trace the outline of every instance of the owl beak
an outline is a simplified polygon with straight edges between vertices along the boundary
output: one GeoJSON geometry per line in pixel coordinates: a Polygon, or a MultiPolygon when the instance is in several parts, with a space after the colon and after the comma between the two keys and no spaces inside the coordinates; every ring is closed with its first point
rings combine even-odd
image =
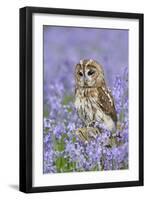
{"type": "Polygon", "coordinates": [[[88,81],[86,77],[84,79],[84,84],[87,85],[88,81]]]}

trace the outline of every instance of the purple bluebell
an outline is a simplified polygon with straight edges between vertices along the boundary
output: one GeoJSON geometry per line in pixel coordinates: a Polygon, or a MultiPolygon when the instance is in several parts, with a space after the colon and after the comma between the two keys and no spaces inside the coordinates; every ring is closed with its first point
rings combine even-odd
{"type": "Polygon", "coordinates": [[[43,130],[43,173],[71,172],[94,171],[127,169],[129,166],[129,154],[128,150],[129,140],[128,105],[129,107],[128,92],[128,30],[97,29],[76,28],[44,26],[44,107],[43,130]],[[76,63],[82,58],[90,58],[95,59],[103,65],[107,83],[108,84],[114,98],[118,118],[117,131],[112,135],[102,123],[97,122],[94,127],[100,127],[102,133],[87,143],[80,140],[76,134],[76,130],[84,125],[77,114],[74,104],[74,89],[75,85],[74,74],[74,68],[76,63]]]}

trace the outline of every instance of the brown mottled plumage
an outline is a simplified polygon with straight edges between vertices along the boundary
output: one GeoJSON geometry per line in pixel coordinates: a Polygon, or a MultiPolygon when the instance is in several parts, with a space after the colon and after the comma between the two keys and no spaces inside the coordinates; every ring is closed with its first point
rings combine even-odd
{"type": "Polygon", "coordinates": [[[103,69],[101,65],[97,62],[93,60],[89,59],[91,60],[82,60],[76,65],[75,74],[76,87],[75,88],[75,105],[80,117],[83,121],[85,123],[86,127],[89,127],[92,123],[102,121],[111,132],[115,131],[116,127],[117,117],[113,98],[111,93],[108,89],[105,82],[103,69]]]}

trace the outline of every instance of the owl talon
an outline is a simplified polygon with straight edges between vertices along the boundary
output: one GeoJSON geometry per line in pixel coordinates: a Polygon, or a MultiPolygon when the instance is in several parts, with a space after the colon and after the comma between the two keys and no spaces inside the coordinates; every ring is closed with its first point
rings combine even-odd
{"type": "Polygon", "coordinates": [[[94,127],[95,123],[94,119],[93,121],[90,122],[87,126],[87,128],[94,127]]]}
{"type": "Polygon", "coordinates": [[[88,142],[88,138],[89,140],[87,133],[87,129],[85,128],[78,128],[80,129],[76,130],[76,134],[79,138],[81,140],[84,142],[88,142]]]}
{"type": "Polygon", "coordinates": [[[92,139],[96,139],[97,135],[101,133],[100,132],[97,128],[89,127],[85,127],[87,128],[79,128],[76,132],[76,134],[79,138],[81,140],[84,142],[88,142],[92,139]]]}

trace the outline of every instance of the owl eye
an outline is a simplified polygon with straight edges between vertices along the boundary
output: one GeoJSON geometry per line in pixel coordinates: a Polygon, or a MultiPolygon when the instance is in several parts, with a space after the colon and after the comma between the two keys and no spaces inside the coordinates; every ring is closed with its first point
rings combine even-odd
{"type": "Polygon", "coordinates": [[[78,75],[83,76],[83,73],[81,72],[78,73],[80,74],[78,75]]]}
{"type": "Polygon", "coordinates": [[[89,77],[90,76],[96,72],[92,70],[91,70],[89,71],[88,72],[89,77]]]}

